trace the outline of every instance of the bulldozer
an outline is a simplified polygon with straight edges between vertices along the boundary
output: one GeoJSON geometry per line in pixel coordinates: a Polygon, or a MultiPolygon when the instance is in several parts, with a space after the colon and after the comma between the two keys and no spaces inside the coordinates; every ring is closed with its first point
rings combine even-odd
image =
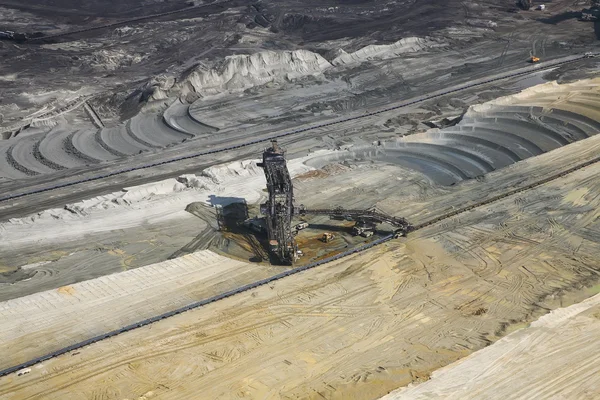
{"type": "Polygon", "coordinates": [[[324,232],[320,240],[325,243],[327,243],[334,239],[335,236],[333,234],[326,232],[324,232]]]}
{"type": "Polygon", "coordinates": [[[540,60],[540,58],[536,56],[535,55],[533,51],[530,51],[530,55],[529,62],[532,63],[538,63],[540,60]]]}

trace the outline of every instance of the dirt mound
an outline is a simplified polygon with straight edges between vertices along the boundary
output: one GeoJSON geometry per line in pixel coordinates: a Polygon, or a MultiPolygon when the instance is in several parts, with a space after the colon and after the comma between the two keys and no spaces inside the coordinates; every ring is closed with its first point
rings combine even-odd
{"type": "Polygon", "coordinates": [[[350,53],[340,50],[339,54],[331,63],[336,66],[354,64],[370,60],[382,60],[396,57],[402,54],[420,51],[433,47],[438,47],[443,45],[443,43],[430,38],[408,37],[389,45],[372,45],[366,46],[354,52],[350,53]]]}
{"type": "Polygon", "coordinates": [[[237,92],[278,80],[292,80],[306,76],[317,75],[331,67],[330,63],[318,54],[305,50],[298,50],[294,51],[264,51],[248,55],[236,55],[227,57],[210,69],[200,68],[196,69],[182,81],[176,84],[171,78],[157,79],[149,84],[155,89],[151,99],[161,99],[166,97],[170,94],[185,95],[191,92],[203,96],[215,95],[228,92],[237,92]]]}

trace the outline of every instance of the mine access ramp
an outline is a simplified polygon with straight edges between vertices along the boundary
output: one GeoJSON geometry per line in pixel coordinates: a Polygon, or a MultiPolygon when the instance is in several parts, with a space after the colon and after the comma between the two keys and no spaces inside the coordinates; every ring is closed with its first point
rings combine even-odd
{"type": "Polygon", "coordinates": [[[394,233],[398,236],[404,236],[408,233],[413,230],[413,226],[404,218],[391,216],[375,210],[347,209],[339,207],[328,209],[306,209],[303,205],[299,205],[294,211],[295,214],[304,216],[305,215],[328,215],[333,219],[342,219],[355,221],[365,223],[375,223],[373,224],[387,223],[395,227],[396,229],[394,233]]]}

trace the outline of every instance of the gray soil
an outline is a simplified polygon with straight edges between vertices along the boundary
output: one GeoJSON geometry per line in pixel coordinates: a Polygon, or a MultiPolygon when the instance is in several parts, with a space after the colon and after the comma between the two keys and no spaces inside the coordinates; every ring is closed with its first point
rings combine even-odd
{"type": "MultiPolygon", "coordinates": [[[[86,173],[97,175],[107,169],[172,158],[174,154],[193,153],[209,147],[238,143],[276,131],[289,129],[303,123],[314,124],[376,108],[470,80],[523,67],[532,47],[545,61],[594,49],[597,41],[593,25],[558,17],[568,11],[569,1],[556,2],[544,15],[532,11],[514,13],[512,1],[445,2],[371,2],[355,1],[325,5],[320,2],[259,2],[251,5],[234,0],[203,5],[183,12],[145,20],[127,20],[186,7],[186,2],[137,1],[126,5],[116,2],[90,2],[77,18],[68,0],[24,5],[15,2],[3,3],[6,10],[2,26],[19,32],[34,29],[50,36],[90,28],[99,28],[26,43],[0,42],[0,69],[5,74],[0,92],[0,124],[11,145],[0,147],[0,183],[6,193],[86,173]],[[384,60],[372,60],[329,68],[324,74],[247,89],[243,96],[232,94],[209,100],[193,92],[180,99],[176,95],[147,105],[147,101],[165,75],[179,81],[197,67],[210,68],[231,54],[249,54],[263,50],[309,50],[332,60],[340,49],[350,53],[370,44],[388,44],[410,36],[429,37],[437,46],[384,60]],[[22,125],[32,116],[61,114],[57,126],[22,125]],[[85,111],[80,99],[92,96],[85,111]]],[[[475,98],[460,102],[453,96],[429,107],[433,117],[443,118],[444,110],[460,114],[468,104],[521,89],[545,80],[541,76],[489,87],[475,98]]],[[[465,173],[439,166],[441,161],[424,161],[408,155],[401,162],[422,169],[446,170],[437,174],[445,182],[476,175],[490,168],[479,161],[465,173]]],[[[379,135],[396,136],[416,131],[415,120],[396,126],[402,116],[392,112],[379,135]]],[[[344,140],[361,144],[362,132],[344,131],[344,140]]],[[[492,165],[506,165],[504,157],[496,155],[492,165]]],[[[321,147],[336,147],[339,136],[331,142],[325,140],[321,147]]],[[[580,64],[579,69],[593,68],[594,62],[580,64]]],[[[456,156],[458,144],[450,152],[456,156]]]]}
{"type": "MultiPolygon", "coordinates": [[[[260,157],[264,143],[162,164],[170,160],[313,126],[280,140],[290,160],[322,150],[338,150],[335,155],[315,156],[307,163],[317,169],[294,178],[295,201],[309,208],[375,208],[418,224],[542,180],[599,157],[600,102],[596,88],[539,94],[526,100],[468,108],[548,82],[569,83],[598,77],[598,58],[588,58],[540,71],[526,61],[533,50],[546,63],[599,49],[600,24],[577,21],[581,1],[553,0],[544,12],[516,10],[514,0],[350,1],[224,1],[95,0],[86,2],[39,0],[26,2],[0,1],[0,30],[44,33],[40,40],[21,42],[0,40],[0,197],[101,176],[107,177],[0,202],[0,222],[185,173],[198,174],[209,166],[260,157]],[[327,69],[297,77],[275,76],[266,83],[209,96],[189,82],[195,72],[224,69],[226,57],[267,51],[305,50],[326,59],[327,69]],[[337,57],[374,45],[388,45],[415,36],[430,44],[407,52],[342,64],[337,57]],[[534,71],[376,114],[368,113],[479,79],[486,80],[529,66],[534,71]],[[350,117],[358,118],[325,127],[318,125],[350,117]],[[157,166],[130,171],[153,162],[157,166]]],[[[148,327],[81,349],[89,364],[64,368],[52,363],[78,361],[71,355],[49,361],[20,380],[11,376],[5,393],[62,398],[65,393],[104,397],[116,392],[131,399],[187,385],[190,399],[202,393],[211,398],[231,393],[231,382],[244,382],[237,393],[280,385],[280,394],[298,398],[375,398],[403,385],[427,379],[431,372],[491,343],[512,329],[566,303],[578,301],[598,288],[600,221],[597,216],[600,166],[596,162],[567,176],[454,216],[369,251],[215,304],[148,327]],[[196,372],[173,370],[172,365],[194,366],[196,372]],[[87,365],[99,368],[108,363],[103,373],[87,373],[87,365]],[[203,380],[199,365],[214,373],[203,380]],[[219,369],[239,361],[236,371],[219,369]],[[276,364],[265,353],[281,356],[276,364]],[[324,355],[316,362],[306,354],[324,355]],[[308,365],[306,375],[295,368],[308,365]],[[231,346],[220,342],[231,335],[231,346]]],[[[70,239],[54,237],[43,245],[0,245],[0,302],[56,288],[61,295],[69,295],[69,285],[112,274],[134,269],[206,249],[244,262],[243,272],[214,274],[212,290],[240,286],[284,269],[270,264],[262,242],[233,223],[219,231],[216,210],[195,199],[174,217],[70,239]]],[[[311,226],[298,234],[303,264],[367,241],[350,235],[348,221],[332,221],[323,216],[307,219],[311,226]],[[324,231],[337,235],[327,246],[317,240],[324,231]]],[[[178,281],[149,297],[137,299],[127,313],[153,314],[152,306],[171,307],[168,291],[184,294],[178,281]]],[[[58,347],[72,344],[68,324],[84,332],[88,324],[53,322],[60,334],[40,329],[41,340],[58,347]]],[[[79,317],[99,322],[108,311],[94,304],[95,312],[79,317]]],[[[227,84],[243,81],[242,67],[227,84]]],[[[388,234],[392,228],[382,224],[377,235],[388,234]]],[[[248,215],[257,214],[257,204],[249,204],[248,215]]],[[[24,339],[18,345],[41,351],[24,339]]],[[[27,323],[19,323],[20,334],[27,333],[27,323]]],[[[196,288],[205,298],[207,286],[196,288]]],[[[73,315],[59,312],[65,322],[73,315]]]]}

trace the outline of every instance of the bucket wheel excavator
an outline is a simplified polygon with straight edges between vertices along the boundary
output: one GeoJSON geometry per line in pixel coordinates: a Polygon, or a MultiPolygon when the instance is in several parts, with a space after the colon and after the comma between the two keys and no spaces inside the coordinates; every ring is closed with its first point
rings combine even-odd
{"type": "Polygon", "coordinates": [[[375,210],[368,210],[346,209],[340,207],[327,209],[308,209],[301,205],[295,207],[292,181],[286,164],[285,151],[278,145],[277,141],[273,140],[270,147],[264,151],[262,161],[256,165],[263,168],[267,182],[268,200],[260,206],[261,214],[265,215],[265,221],[269,244],[269,251],[279,263],[287,265],[293,264],[297,260],[299,252],[294,237],[295,230],[292,226],[292,221],[295,215],[304,216],[308,214],[315,215],[328,215],[334,219],[343,219],[357,221],[357,224],[353,230],[361,234],[369,229],[374,229],[374,224],[387,223],[396,228],[395,236],[403,236],[412,230],[412,225],[403,218],[390,216],[375,210]]]}

